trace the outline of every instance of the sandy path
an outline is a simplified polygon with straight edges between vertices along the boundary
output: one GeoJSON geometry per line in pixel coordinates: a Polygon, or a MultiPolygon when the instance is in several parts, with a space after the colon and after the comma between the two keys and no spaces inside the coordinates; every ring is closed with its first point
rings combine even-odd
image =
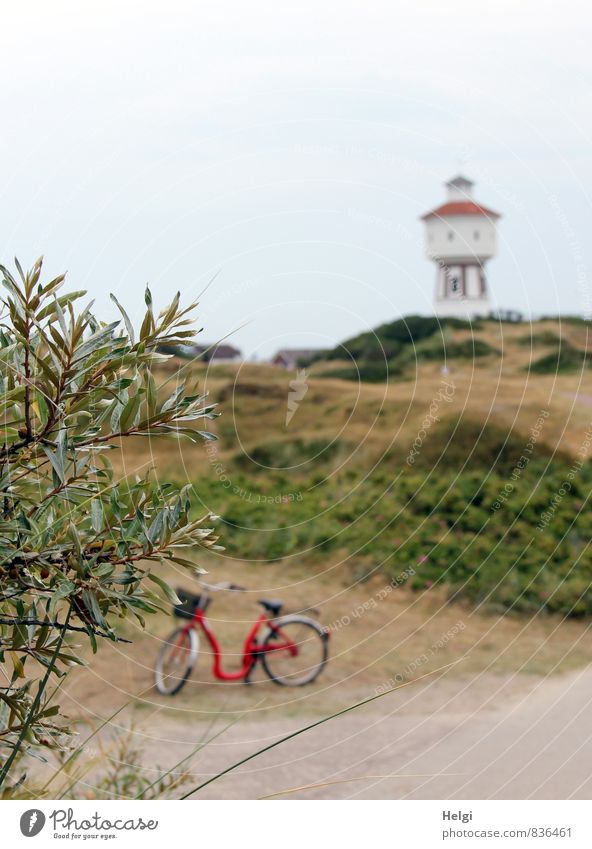
{"type": "MultiPolygon", "coordinates": [[[[395,692],[376,703],[382,713],[365,708],[322,726],[271,751],[200,792],[203,798],[257,798],[302,785],[333,781],[342,782],[289,794],[294,798],[590,798],[592,794],[592,666],[574,673],[547,678],[481,677],[476,683],[443,677],[395,692]],[[359,778],[363,776],[390,776],[385,778],[359,778]]],[[[306,724],[307,720],[302,717],[240,722],[201,752],[192,769],[197,783],[266,744],[306,724]]],[[[163,715],[144,726],[146,763],[172,763],[187,753],[204,729],[203,722],[182,723],[163,715]]]]}

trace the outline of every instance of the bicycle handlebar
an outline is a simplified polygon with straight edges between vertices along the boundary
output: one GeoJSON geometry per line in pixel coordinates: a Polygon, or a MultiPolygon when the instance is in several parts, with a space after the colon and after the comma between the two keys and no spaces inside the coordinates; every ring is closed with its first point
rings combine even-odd
{"type": "Polygon", "coordinates": [[[202,581],[197,582],[202,586],[208,590],[213,591],[218,591],[225,590],[230,591],[245,592],[246,588],[237,585],[230,582],[226,582],[212,585],[202,581]]]}

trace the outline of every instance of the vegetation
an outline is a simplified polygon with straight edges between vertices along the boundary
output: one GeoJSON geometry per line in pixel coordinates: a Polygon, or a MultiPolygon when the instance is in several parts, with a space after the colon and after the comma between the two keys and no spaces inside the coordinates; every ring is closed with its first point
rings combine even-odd
{"type": "Polygon", "coordinates": [[[591,323],[590,318],[585,318],[581,316],[573,315],[559,315],[555,316],[542,316],[539,321],[553,321],[559,324],[575,325],[589,328],[591,323]]]}
{"type": "Polygon", "coordinates": [[[562,340],[559,334],[552,330],[534,331],[524,335],[517,340],[518,344],[528,347],[558,346],[562,340]]]}
{"type": "MultiPolygon", "coordinates": [[[[560,337],[562,351],[575,351],[579,364],[586,359],[587,328],[578,322],[561,327],[555,322],[520,323],[484,321],[476,334],[463,325],[429,334],[435,325],[426,319],[408,323],[418,341],[403,346],[392,361],[400,371],[388,385],[351,386],[337,379],[361,370],[366,382],[383,382],[384,364],[357,359],[347,375],[342,361],[326,360],[313,366],[308,393],[287,432],[284,425],[287,379],[280,370],[242,370],[238,378],[219,377],[234,420],[223,423],[223,452],[216,455],[224,470],[224,479],[212,475],[205,486],[200,474],[200,491],[209,506],[224,517],[229,552],[259,564],[293,558],[299,562],[337,565],[360,580],[375,572],[396,576],[412,565],[415,571],[409,582],[419,592],[445,591],[449,597],[484,605],[488,609],[555,613],[574,617],[592,614],[592,565],[587,513],[592,480],[589,401],[571,368],[557,374],[558,352],[552,352],[552,368],[539,377],[531,361],[538,358],[523,341],[526,335],[544,343],[560,337]],[[428,414],[430,425],[411,464],[407,456],[428,414]],[[530,452],[531,430],[544,407],[547,419],[530,452]],[[456,354],[445,377],[438,367],[443,349],[456,354]],[[442,387],[454,386],[450,402],[442,387]]],[[[368,335],[345,347],[369,355],[361,343],[368,335]]],[[[395,322],[395,336],[406,323],[395,322]]]]}
{"type": "Polygon", "coordinates": [[[351,358],[355,360],[370,361],[380,359],[389,360],[402,350],[404,346],[415,344],[437,333],[441,334],[447,328],[474,330],[479,328],[479,324],[452,318],[442,318],[411,315],[383,325],[345,341],[328,352],[323,352],[322,359],[338,360],[351,358]]]}
{"type": "Polygon", "coordinates": [[[199,491],[224,516],[227,549],[257,563],[304,557],[309,561],[341,561],[360,581],[380,571],[395,579],[412,566],[411,587],[425,593],[445,586],[449,596],[485,605],[489,609],[559,613],[566,616],[592,615],[592,554],[586,504],[592,488],[592,464],[576,464],[566,454],[554,452],[540,442],[529,455],[523,436],[465,419],[443,422],[424,444],[411,467],[402,449],[396,446],[368,466],[354,461],[356,447],[340,441],[327,442],[324,452],[320,441],[268,442],[251,451],[252,462],[240,454],[227,469],[233,488],[226,489],[213,479],[199,491]],[[255,463],[264,460],[265,469],[255,463]]]}
{"type": "MultiPolygon", "coordinates": [[[[334,378],[360,382],[383,383],[402,378],[412,379],[415,369],[424,362],[439,363],[443,366],[462,362],[475,364],[476,360],[501,356],[501,348],[491,344],[484,336],[491,335],[491,328],[523,328],[524,323],[490,318],[472,322],[451,318],[424,317],[413,315],[381,326],[348,340],[331,350],[317,356],[314,362],[318,363],[316,373],[319,377],[334,378]],[[334,361],[341,361],[341,365],[330,366],[334,361]]],[[[582,337],[590,322],[574,317],[552,319],[543,319],[530,324],[530,333],[510,336],[510,344],[526,348],[555,347],[555,351],[527,363],[524,367],[536,374],[568,373],[577,371],[587,366],[586,350],[587,338],[582,337]],[[581,335],[574,344],[569,337],[569,332],[581,335]],[[547,327],[552,320],[555,327],[547,327]]],[[[509,337],[506,330],[500,336],[500,343],[505,347],[509,337]]]]}
{"type": "Polygon", "coordinates": [[[335,378],[351,381],[360,381],[370,383],[382,383],[391,381],[395,377],[402,377],[404,374],[404,368],[395,360],[388,362],[372,362],[362,361],[350,367],[333,368],[330,370],[318,372],[318,376],[322,377],[335,378]]]}
{"type": "MultiPolygon", "coordinates": [[[[217,537],[211,526],[211,513],[190,517],[189,488],[162,482],[149,473],[126,483],[116,481],[109,455],[129,438],[165,436],[203,441],[215,438],[208,431],[195,429],[195,423],[217,415],[202,393],[186,390],[184,382],[157,388],[152,368],[163,359],[157,346],[183,344],[194,335],[190,314],[195,305],[181,309],[179,295],[159,315],[154,314],[150,292],[146,289],[146,312],[138,335],[120,304],[123,324],[98,322],[88,306],[77,313],[74,304],[83,292],[62,293],[63,275],[42,284],[40,259],[27,274],[17,264],[18,278],[2,267],[5,297],[0,334],[0,379],[2,383],[2,416],[0,423],[0,658],[4,680],[0,689],[0,746],[3,756],[0,785],[10,781],[15,765],[24,755],[43,756],[43,749],[60,746],[69,732],[54,701],[57,689],[52,683],[80,660],[70,642],[72,633],[89,640],[95,652],[100,639],[119,640],[117,622],[132,614],[140,623],[161,606],[161,597],[174,602],[176,595],[158,574],[159,564],[169,562],[194,570],[194,563],[182,555],[187,547],[216,548],[217,537]]],[[[9,785],[3,791],[10,795],[16,785],[9,785]]]]}
{"type": "Polygon", "coordinates": [[[492,355],[498,356],[499,352],[483,340],[474,338],[473,332],[480,330],[483,325],[479,322],[473,323],[453,318],[441,318],[412,315],[380,326],[373,330],[348,340],[317,358],[324,361],[341,360],[353,360],[353,364],[321,372],[319,376],[374,383],[385,382],[404,375],[414,363],[435,361],[445,365],[448,360],[477,358],[492,355]],[[451,330],[471,331],[471,336],[457,341],[448,335],[451,330]]]}
{"type": "Polygon", "coordinates": [[[550,353],[534,361],[530,366],[530,370],[536,374],[552,374],[574,372],[590,366],[589,359],[585,351],[574,347],[568,342],[564,340],[555,352],[550,353]]]}
{"type": "MultiPolygon", "coordinates": [[[[592,556],[585,514],[592,485],[591,462],[571,459],[581,446],[590,411],[575,405],[573,367],[564,362],[565,378],[532,379],[530,340],[544,346],[558,328],[541,323],[524,343],[525,326],[483,321],[479,325],[411,316],[345,343],[352,356],[346,365],[342,347],[314,366],[306,394],[287,432],[285,423],[289,375],[265,365],[208,369],[207,383],[232,414],[213,425],[221,439],[203,451],[193,445],[215,437],[195,423],[217,415],[204,394],[183,387],[174,364],[160,354],[187,343],[192,335],[189,313],[176,301],[155,317],[148,292],[147,311],[137,338],[125,312],[122,325],[99,323],[88,311],[73,308],[81,293],[61,295],[62,278],[41,285],[39,262],[29,274],[3,272],[7,297],[0,341],[0,370],[4,391],[4,415],[1,423],[0,646],[4,685],[0,690],[0,747],[6,753],[3,794],[18,795],[22,761],[68,743],[68,727],[54,703],[57,681],[89,646],[130,635],[123,620],[131,614],[140,621],[175,596],[162,577],[161,562],[193,569],[193,549],[217,550],[211,514],[222,514],[230,557],[253,561],[251,568],[295,562],[324,571],[329,563],[346,580],[364,581],[376,573],[440,603],[443,596],[491,610],[583,616],[592,614],[592,556]],[[156,435],[185,439],[182,456],[166,448],[166,467],[172,482],[126,477],[126,471],[159,457],[156,435]],[[545,439],[556,439],[559,451],[540,440],[525,454],[529,431],[542,404],[557,405],[545,426],[545,439]],[[398,379],[385,387],[314,379],[317,373],[383,383],[386,365],[398,379]],[[411,463],[408,453],[428,414],[433,417],[411,463]],[[445,381],[438,366],[452,361],[445,381]],[[549,400],[548,384],[560,387],[549,400]]],[[[140,757],[123,742],[119,760],[129,759],[129,771],[117,764],[96,781],[99,794],[123,793],[143,797],[179,792],[186,771],[156,772],[148,784],[140,777],[140,757]]],[[[575,323],[561,329],[561,347],[540,374],[555,373],[561,352],[581,364],[585,359],[587,326],[575,323]]],[[[182,371],[202,377],[205,367],[188,362],[182,371]]]]}

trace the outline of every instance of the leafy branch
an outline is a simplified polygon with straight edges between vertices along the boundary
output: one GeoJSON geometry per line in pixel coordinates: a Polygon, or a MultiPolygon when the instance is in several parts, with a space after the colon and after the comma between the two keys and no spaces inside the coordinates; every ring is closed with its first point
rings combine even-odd
{"type": "Polygon", "coordinates": [[[47,715],[39,711],[50,674],[63,675],[78,659],[64,648],[67,633],[86,633],[94,652],[99,637],[122,641],[114,624],[131,615],[144,625],[144,616],[162,608],[164,601],[176,601],[176,595],[158,573],[161,564],[170,562],[195,571],[196,567],[184,550],[220,548],[211,513],[193,519],[188,489],[157,481],[150,473],[132,480],[118,480],[110,458],[127,439],[163,437],[203,442],[215,438],[205,424],[219,414],[200,388],[180,379],[172,386],[157,386],[154,370],[167,359],[160,347],[185,344],[194,337],[193,316],[197,304],[182,306],[179,293],[159,313],[155,312],[151,294],[146,288],[144,317],[137,332],[124,308],[113,295],[121,320],[104,323],[95,317],[90,306],[76,308],[83,291],[63,292],[64,274],[42,283],[42,259],[25,273],[16,260],[16,276],[0,265],[5,296],[0,301],[0,666],[9,687],[0,688],[0,745],[11,748],[10,763],[0,774],[0,784],[7,779],[12,763],[26,751],[32,755],[41,738],[49,746],[59,731],[57,723],[47,737],[47,715]],[[28,696],[34,673],[26,671],[31,660],[47,668],[35,701],[28,696]]]}

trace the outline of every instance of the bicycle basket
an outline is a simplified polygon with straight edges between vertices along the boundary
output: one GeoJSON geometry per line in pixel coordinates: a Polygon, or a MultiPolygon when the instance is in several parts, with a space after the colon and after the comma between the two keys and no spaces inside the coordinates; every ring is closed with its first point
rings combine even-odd
{"type": "Polygon", "coordinates": [[[203,601],[202,596],[192,594],[185,590],[177,588],[176,591],[181,603],[173,606],[173,615],[178,618],[192,620],[197,609],[201,607],[203,601]]]}

